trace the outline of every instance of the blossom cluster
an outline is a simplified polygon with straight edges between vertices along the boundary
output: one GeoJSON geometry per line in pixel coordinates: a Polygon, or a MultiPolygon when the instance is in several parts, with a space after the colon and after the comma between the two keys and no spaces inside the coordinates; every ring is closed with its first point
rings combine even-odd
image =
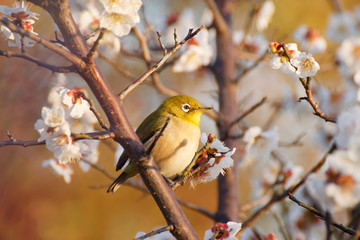
{"type": "Polygon", "coordinates": [[[202,152],[202,153],[196,161],[196,163],[193,169],[196,169],[196,173],[192,173],[191,176],[192,180],[196,179],[202,182],[208,182],[213,180],[217,178],[220,174],[224,175],[226,169],[232,166],[234,161],[231,157],[234,153],[236,149],[235,148],[231,150],[227,147],[220,141],[216,137],[214,134],[210,134],[202,133],[202,134],[200,139],[203,145],[210,144],[206,149],[207,150],[202,152]]]}
{"type": "MultiPolygon", "coordinates": [[[[80,133],[94,131],[93,126],[96,122],[96,118],[89,108],[89,103],[82,98],[83,90],[74,88],[69,90],[61,84],[51,89],[49,96],[50,107],[44,106],[41,113],[41,118],[36,121],[34,127],[40,135],[38,142],[45,141],[46,148],[54,153],[54,157],[43,164],[43,166],[51,166],[54,171],[60,175],[64,176],[66,182],[70,181],[69,175],[73,172],[68,164],[83,159],[93,163],[97,161],[98,157],[97,146],[99,141],[93,140],[86,140],[74,141],[71,133],[80,133]]],[[[81,160],[80,165],[83,171],[88,171],[90,166],[81,160]]]]}
{"type": "Polygon", "coordinates": [[[271,51],[274,55],[269,65],[274,69],[279,69],[285,73],[290,74],[295,73],[299,78],[303,78],[310,77],[314,76],[320,68],[319,64],[315,60],[310,53],[307,53],[298,51],[297,44],[293,43],[283,44],[285,43],[279,43],[275,41],[270,43],[269,46],[271,51]]]}
{"type": "MultiPolygon", "coordinates": [[[[240,223],[230,221],[226,223],[217,222],[211,229],[205,231],[204,240],[216,239],[225,240],[236,240],[240,239],[236,237],[236,235],[241,228],[242,224],[240,223]]],[[[172,240],[176,238],[168,231],[165,231],[150,237],[149,237],[145,239],[158,240],[172,240]]],[[[144,232],[138,232],[135,237],[136,239],[142,237],[147,234],[144,232]]]]}
{"type": "MultiPolygon", "coordinates": [[[[5,15],[10,17],[3,16],[6,18],[17,26],[25,30],[34,33],[32,34],[37,34],[33,30],[34,19],[38,20],[39,14],[34,12],[30,11],[31,5],[27,4],[24,0],[13,3],[12,7],[0,5],[0,12],[5,15]]],[[[22,37],[18,34],[13,32],[7,27],[4,25],[0,25],[0,33],[4,38],[4,39],[8,41],[8,47],[16,47],[20,48],[27,47],[33,47],[35,42],[26,37],[22,37]]]]}
{"type": "Polygon", "coordinates": [[[321,173],[313,176],[309,180],[306,185],[308,191],[314,199],[315,199],[326,209],[334,213],[341,211],[345,209],[354,207],[358,202],[360,198],[360,178],[358,172],[360,168],[359,152],[360,148],[360,106],[355,106],[344,112],[338,117],[337,127],[339,128],[335,138],[336,145],[338,149],[328,157],[328,163],[321,173]]]}

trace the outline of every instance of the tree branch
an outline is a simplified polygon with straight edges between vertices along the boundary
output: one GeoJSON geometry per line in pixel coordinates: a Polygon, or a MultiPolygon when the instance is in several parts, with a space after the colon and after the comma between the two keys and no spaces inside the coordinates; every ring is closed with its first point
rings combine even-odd
{"type": "Polygon", "coordinates": [[[226,132],[226,136],[227,136],[230,128],[243,119],[248,115],[254,111],[259,107],[265,103],[267,99],[266,97],[263,97],[260,101],[255,104],[248,109],[246,110],[238,117],[229,124],[228,129],[226,132]]]}
{"type": "MultiPolygon", "coordinates": [[[[73,141],[81,140],[85,139],[94,140],[102,140],[113,139],[115,136],[113,132],[105,131],[101,132],[83,133],[73,133],[71,134],[73,141]]],[[[40,145],[44,145],[46,141],[30,140],[18,140],[13,137],[8,131],[7,133],[9,140],[7,141],[0,141],[0,147],[9,146],[19,146],[26,147],[40,145]]]]}
{"type": "Polygon", "coordinates": [[[37,59],[26,53],[18,53],[11,51],[4,50],[6,51],[4,51],[0,50],[0,56],[4,56],[9,58],[13,57],[20,58],[27,60],[36,64],[41,67],[43,67],[53,72],[64,73],[75,72],[76,68],[75,69],[74,65],[64,66],[57,66],[49,64],[46,63],[38,59],[37,59]]]}
{"type": "Polygon", "coordinates": [[[171,226],[167,226],[154,230],[151,232],[135,239],[136,240],[140,240],[145,239],[160,233],[168,231],[173,231],[174,227],[175,226],[169,225],[171,226]]]}
{"type": "Polygon", "coordinates": [[[246,228],[250,226],[264,213],[274,204],[284,199],[288,196],[289,193],[295,193],[299,187],[301,187],[306,181],[310,175],[319,171],[321,167],[325,164],[327,157],[330,154],[334,151],[336,147],[334,143],[330,146],[330,148],[329,149],[320,161],[308,172],[304,175],[304,176],[298,183],[282,192],[282,193],[274,195],[270,201],[265,205],[259,209],[250,217],[245,221],[243,222],[241,231],[240,232],[244,231],[246,228]]]}
{"type": "Polygon", "coordinates": [[[19,27],[18,27],[6,18],[1,16],[0,17],[0,22],[4,24],[7,27],[13,32],[17,33],[24,37],[26,36],[27,37],[36,42],[40,44],[46,48],[54,52],[63,57],[72,63],[76,65],[81,65],[85,63],[80,59],[80,58],[75,55],[51,42],[40,37],[34,34],[19,27]]]}
{"type": "Polygon", "coordinates": [[[351,235],[355,235],[356,233],[356,231],[350,228],[346,227],[341,224],[335,222],[327,217],[326,218],[326,214],[323,213],[313,207],[309,206],[305,204],[300,201],[290,193],[288,193],[288,195],[289,199],[293,201],[299,205],[300,206],[306,209],[321,219],[329,222],[329,224],[341,230],[342,231],[351,235]]]}
{"type": "Polygon", "coordinates": [[[176,201],[174,194],[169,187],[158,170],[155,163],[152,158],[147,156],[143,145],[131,126],[124,112],[122,104],[119,99],[103,76],[95,62],[86,64],[80,59],[86,59],[89,49],[71,14],[71,11],[68,5],[68,1],[46,0],[48,1],[36,0],[29,0],[34,4],[38,5],[47,11],[51,16],[59,28],[61,32],[67,47],[72,54],[69,54],[80,60],[75,64],[80,75],[87,83],[103,109],[108,119],[110,126],[110,130],[115,136],[114,140],[122,145],[129,156],[131,161],[136,165],[140,174],[166,220],[168,225],[174,225],[174,229],[172,233],[176,238],[187,239],[198,239],[198,237],[176,201]]]}
{"type": "Polygon", "coordinates": [[[209,7],[213,14],[217,30],[222,34],[228,34],[231,32],[226,20],[225,19],[223,16],[216,3],[214,0],[206,0],[207,3],[209,7]]]}
{"type": "Polygon", "coordinates": [[[306,82],[303,78],[299,78],[305,90],[307,97],[303,97],[299,98],[298,102],[300,102],[303,100],[305,100],[310,104],[314,111],[314,115],[318,116],[326,121],[334,123],[336,123],[336,119],[333,117],[328,116],[323,112],[321,110],[318,106],[316,102],[313,100],[311,91],[310,87],[311,77],[307,77],[307,78],[306,82]]]}
{"type": "Polygon", "coordinates": [[[98,121],[100,125],[104,130],[108,131],[109,129],[104,122],[101,116],[97,110],[96,109],[92,100],[93,99],[88,98],[85,94],[84,92],[80,92],[82,93],[80,94],[83,99],[89,103],[90,108],[91,112],[93,112],[98,121]]]}
{"type": "Polygon", "coordinates": [[[169,57],[170,57],[182,46],[190,39],[197,35],[201,30],[205,28],[206,27],[202,26],[199,28],[194,32],[190,29],[187,36],[177,45],[170,51],[165,55],[163,57],[159,62],[152,67],[139,78],[134,82],[122,91],[119,95],[121,102],[126,96],[126,95],[136,88],[138,85],[142,84],[145,79],[160,68],[169,57]]]}

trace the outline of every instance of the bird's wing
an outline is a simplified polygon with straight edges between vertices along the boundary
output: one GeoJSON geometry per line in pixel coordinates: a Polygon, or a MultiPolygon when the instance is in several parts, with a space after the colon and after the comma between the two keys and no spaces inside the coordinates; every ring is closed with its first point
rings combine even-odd
{"type": "MultiPolygon", "coordinates": [[[[153,112],[153,113],[148,116],[140,125],[137,129],[136,133],[141,141],[144,145],[146,150],[150,147],[152,142],[154,141],[155,137],[159,131],[160,131],[166,122],[168,117],[164,116],[160,116],[160,117],[153,112]]],[[[129,158],[126,152],[124,151],[120,157],[117,163],[116,167],[116,171],[121,170],[129,158]]]]}

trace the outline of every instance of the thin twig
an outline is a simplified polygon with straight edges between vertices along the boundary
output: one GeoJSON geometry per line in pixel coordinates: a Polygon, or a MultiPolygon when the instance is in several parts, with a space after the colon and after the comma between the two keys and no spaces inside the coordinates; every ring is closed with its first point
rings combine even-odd
{"type": "Polygon", "coordinates": [[[146,35],[142,34],[140,30],[136,27],[135,28],[134,26],[133,31],[135,35],[138,38],[142,51],[143,58],[146,62],[148,69],[151,63],[151,57],[149,49],[147,43],[146,35]]]}
{"type": "MultiPolygon", "coordinates": [[[[167,54],[167,50],[163,43],[161,39],[161,36],[159,32],[156,32],[156,33],[158,37],[158,41],[164,53],[165,56],[167,54]]],[[[177,45],[176,43],[175,46],[177,45]]]]}
{"type": "Polygon", "coordinates": [[[163,232],[169,231],[173,231],[174,228],[173,225],[168,225],[170,226],[167,226],[154,230],[151,232],[135,239],[136,240],[140,240],[145,239],[147,238],[163,232]]]}
{"type": "Polygon", "coordinates": [[[265,97],[264,96],[261,100],[252,106],[247,110],[242,113],[242,114],[229,124],[228,128],[225,135],[227,138],[228,133],[231,128],[232,127],[237,123],[243,119],[248,115],[258,108],[259,107],[266,102],[267,98],[265,97]]]}
{"type": "Polygon", "coordinates": [[[13,57],[20,58],[27,60],[36,64],[41,67],[47,68],[49,70],[53,72],[65,73],[74,72],[75,72],[75,67],[74,65],[64,66],[57,66],[46,63],[26,53],[18,53],[11,51],[6,51],[0,50],[0,56],[4,56],[9,58],[13,57]]]}
{"type": "Polygon", "coordinates": [[[299,98],[298,102],[300,102],[303,100],[305,100],[310,104],[314,111],[314,115],[318,116],[326,121],[334,123],[336,123],[336,119],[333,117],[328,116],[323,112],[321,110],[318,106],[316,102],[313,100],[311,91],[310,86],[311,78],[309,77],[307,77],[307,81],[305,82],[306,81],[302,78],[299,78],[299,79],[304,87],[307,97],[303,97],[299,98]]]}
{"type": "Polygon", "coordinates": [[[304,136],[307,134],[304,133],[299,134],[293,141],[292,141],[288,143],[283,142],[279,142],[279,147],[288,147],[297,146],[301,146],[303,145],[301,141],[304,136]]]}
{"type": "MultiPolygon", "coordinates": [[[[113,132],[105,131],[103,132],[82,133],[75,134],[75,133],[71,134],[73,141],[81,140],[85,139],[94,140],[102,140],[111,139],[115,137],[113,132]]],[[[26,147],[40,145],[44,145],[46,141],[30,140],[18,140],[13,137],[9,132],[8,134],[9,140],[7,141],[0,141],[0,147],[9,146],[19,146],[26,147]]]]}
{"type": "Polygon", "coordinates": [[[319,218],[325,221],[326,220],[333,226],[341,230],[342,231],[351,235],[355,235],[356,233],[356,231],[347,227],[346,227],[341,224],[335,222],[329,218],[327,219],[324,213],[321,212],[313,207],[311,207],[303,203],[296,198],[290,193],[288,193],[289,199],[295,202],[296,203],[300,206],[306,209],[314,214],[319,218]]]}
{"type": "Polygon", "coordinates": [[[142,84],[145,79],[160,68],[169,57],[170,57],[182,46],[190,39],[194,37],[197,34],[203,29],[206,27],[202,26],[199,28],[194,32],[193,33],[191,28],[188,34],[181,42],[165,55],[163,57],[159,62],[152,67],[139,78],[134,82],[122,91],[119,95],[121,102],[126,96],[126,95],[136,88],[138,85],[142,84]]]}
{"type": "MultiPolygon", "coordinates": [[[[190,202],[184,200],[178,197],[176,197],[176,199],[180,205],[204,215],[205,216],[209,217],[211,219],[215,219],[215,214],[208,210],[200,206],[190,202]]],[[[133,179],[129,179],[122,185],[125,185],[131,187],[135,189],[143,192],[147,194],[150,194],[148,189],[142,184],[138,181],[136,181],[133,179]]],[[[107,170],[102,170],[104,169],[103,167],[98,165],[99,164],[94,164],[88,163],[95,169],[99,171],[109,178],[109,179],[114,180],[116,179],[116,176],[110,173],[109,174],[107,170]]],[[[93,185],[89,186],[90,188],[95,189],[104,189],[109,187],[109,184],[102,184],[98,185],[93,185]]]]}
{"type": "Polygon", "coordinates": [[[102,140],[113,139],[115,136],[113,132],[107,131],[101,131],[101,132],[83,133],[72,133],[71,135],[74,141],[85,139],[94,140],[102,140]]]}
{"type": "Polygon", "coordinates": [[[89,51],[87,55],[86,62],[90,62],[93,61],[93,57],[96,51],[96,50],[100,43],[100,41],[103,37],[105,33],[106,28],[102,28],[100,31],[100,33],[98,37],[89,51]]]}
{"type": "Polygon", "coordinates": [[[244,69],[236,79],[235,81],[238,82],[248,73],[255,69],[265,58],[268,53],[266,51],[264,54],[259,57],[258,57],[254,63],[254,64],[249,67],[244,69]]]}
{"type": "Polygon", "coordinates": [[[20,34],[21,36],[25,36],[47,48],[52,51],[58,54],[74,64],[78,66],[85,64],[82,59],[66,50],[59,46],[34,34],[34,33],[30,32],[18,27],[6,18],[2,16],[0,16],[0,22],[4,24],[7,27],[13,32],[20,34]]]}
{"type": "MultiPolygon", "coordinates": [[[[85,159],[82,159],[80,160],[88,164],[93,168],[97,170],[106,176],[111,179],[116,179],[116,176],[111,173],[108,171],[103,167],[95,163],[93,163],[85,159]]],[[[108,185],[107,186],[108,188],[108,185]]]]}
{"type": "Polygon", "coordinates": [[[100,125],[104,130],[108,131],[109,129],[109,127],[107,127],[98,111],[96,109],[94,105],[93,100],[87,97],[84,92],[81,91],[80,95],[83,99],[89,103],[90,109],[93,112],[97,119],[100,125]]]}
{"type": "MultiPolygon", "coordinates": [[[[331,225],[330,220],[331,222],[331,215],[328,210],[327,212],[326,210],[325,217],[326,233],[326,240],[331,240],[332,231],[330,225],[331,225]]],[[[291,200],[290,194],[289,197],[291,200]]],[[[292,196],[292,197],[296,198],[293,196],[292,196]]]]}
{"type": "Polygon", "coordinates": [[[87,40],[95,36],[96,36],[97,32],[100,30],[99,26],[98,28],[94,30],[94,31],[87,35],[86,35],[85,39],[87,40]]]}
{"type": "MultiPolygon", "coordinates": [[[[165,63],[162,68],[152,74],[151,73],[152,82],[152,86],[154,86],[160,93],[165,95],[168,96],[172,96],[181,95],[183,94],[178,91],[174,89],[169,88],[162,84],[160,80],[159,72],[172,63],[170,60],[169,62],[165,63]]],[[[149,70],[152,66],[150,65],[152,61],[148,44],[147,45],[147,40],[144,34],[143,34],[135,27],[133,31],[138,39],[143,53],[143,59],[145,62],[149,70]]],[[[205,114],[216,121],[218,118],[217,112],[213,111],[207,111],[203,114],[205,114]]],[[[175,46],[178,45],[175,35],[174,36],[175,46]]],[[[163,50],[166,47],[162,46],[163,50]]],[[[118,69],[117,67],[113,65],[116,69],[118,69]]],[[[173,57],[172,61],[175,59],[173,57]]]]}
{"type": "Polygon", "coordinates": [[[216,216],[215,213],[212,212],[202,207],[195,204],[181,199],[177,197],[177,201],[183,206],[196,211],[203,214],[211,219],[215,219],[216,216]]]}
{"type": "Polygon", "coordinates": [[[287,232],[284,226],[284,224],[282,220],[279,215],[275,212],[272,212],[273,215],[279,226],[280,230],[280,231],[282,234],[285,240],[290,240],[289,234],[287,232]]]}
{"type": "Polygon", "coordinates": [[[310,175],[319,171],[320,169],[325,163],[328,155],[334,151],[336,147],[335,143],[332,143],[329,149],[323,157],[311,170],[307,172],[299,182],[295,185],[291,187],[290,187],[281,193],[279,194],[274,195],[270,201],[265,205],[259,209],[251,216],[245,221],[243,222],[241,231],[240,232],[244,231],[247,227],[252,225],[260,216],[268,210],[271,206],[287,197],[289,193],[293,193],[297,191],[306,181],[310,175]]]}
{"type": "Polygon", "coordinates": [[[97,49],[98,56],[104,60],[108,63],[113,67],[114,67],[117,72],[121,75],[127,79],[132,82],[136,80],[136,76],[134,75],[124,67],[119,65],[119,64],[113,61],[109,58],[107,57],[98,50],[97,49]]]}
{"type": "Polygon", "coordinates": [[[174,37],[174,40],[175,46],[178,45],[177,36],[176,28],[174,28],[174,34],[173,32],[174,37]]]}

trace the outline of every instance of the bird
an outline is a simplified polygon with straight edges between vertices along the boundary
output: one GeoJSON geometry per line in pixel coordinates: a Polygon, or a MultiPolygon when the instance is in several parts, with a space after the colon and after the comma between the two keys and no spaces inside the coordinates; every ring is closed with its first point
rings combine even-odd
{"type": "MultiPolygon", "coordinates": [[[[191,162],[198,148],[201,133],[200,128],[200,121],[202,113],[213,108],[201,106],[197,100],[189,96],[183,95],[179,95],[166,98],[163,102],[156,110],[146,117],[136,130],[136,133],[144,145],[147,152],[150,148],[150,154],[153,158],[161,174],[168,179],[173,179],[181,174],[191,162]]],[[[128,179],[136,175],[138,172],[135,164],[130,161],[123,171],[109,187],[107,191],[115,193],[120,186],[128,179]]],[[[129,158],[126,152],[123,152],[118,161],[116,167],[117,171],[123,168],[129,158]]]]}

